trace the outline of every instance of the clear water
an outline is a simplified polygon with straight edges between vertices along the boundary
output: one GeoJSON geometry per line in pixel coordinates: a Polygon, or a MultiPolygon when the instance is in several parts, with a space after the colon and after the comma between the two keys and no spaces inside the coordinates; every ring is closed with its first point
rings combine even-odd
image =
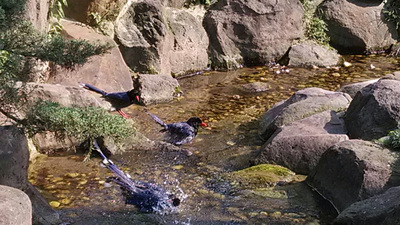
{"type": "Polygon", "coordinates": [[[308,87],[319,87],[329,90],[336,90],[342,85],[380,77],[399,69],[398,58],[371,55],[367,57],[363,56],[347,56],[346,61],[351,62],[353,66],[326,69],[282,68],[263,67],[248,68],[227,72],[208,72],[187,78],[179,79],[184,95],[170,103],[145,107],[139,106],[132,106],[123,111],[131,115],[137,124],[141,132],[151,139],[160,140],[159,126],[143,111],[147,109],[167,122],[185,121],[192,116],[200,116],[210,127],[200,130],[194,142],[178,151],[159,149],[142,150],[135,149],[112,156],[114,163],[127,172],[135,179],[158,183],[177,194],[184,200],[177,212],[166,215],[139,213],[134,206],[125,205],[118,186],[105,187],[104,182],[107,177],[112,175],[104,168],[99,166],[100,158],[93,158],[87,163],[82,162],[84,155],[80,153],[65,154],[39,158],[30,167],[30,180],[52,204],[61,203],[55,209],[59,211],[65,224],[328,224],[335,215],[331,208],[320,199],[302,182],[304,176],[288,184],[275,186],[270,191],[273,195],[261,195],[228,181],[223,177],[227,173],[249,167],[263,142],[258,137],[257,132],[259,119],[264,112],[277,102],[287,98],[296,91],[308,87]],[[260,82],[268,89],[261,92],[251,92],[242,85],[260,82]]]}

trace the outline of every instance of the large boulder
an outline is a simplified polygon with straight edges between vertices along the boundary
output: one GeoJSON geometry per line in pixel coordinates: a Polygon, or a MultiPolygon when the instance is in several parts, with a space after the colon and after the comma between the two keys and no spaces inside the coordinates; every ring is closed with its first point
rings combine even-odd
{"type": "Polygon", "coordinates": [[[31,202],[28,196],[22,191],[18,189],[6,186],[0,185],[0,209],[1,207],[0,214],[0,224],[9,225],[32,225],[32,209],[31,202]]]}
{"type": "Polygon", "coordinates": [[[179,10],[171,8],[166,8],[165,12],[165,16],[167,19],[168,27],[174,36],[174,46],[169,51],[169,60],[171,68],[171,73],[178,75],[188,71],[201,70],[206,68],[208,64],[208,57],[207,48],[209,44],[208,36],[201,23],[191,14],[183,10],[179,10]]]}
{"type": "Polygon", "coordinates": [[[92,92],[78,86],[68,86],[60,85],[48,84],[26,83],[26,91],[29,97],[29,101],[33,103],[39,100],[56,102],[60,104],[61,106],[70,107],[74,106],[81,107],[91,106],[96,107],[101,107],[106,109],[110,109],[111,104],[103,98],[101,98],[99,94],[95,95],[92,92]]]}
{"type": "Polygon", "coordinates": [[[20,131],[12,127],[0,127],[0,184],[16,188],[25,192],[29,197],[32,203],[33,215],[33,224],[41,224],[46,225],[59,224],[60,222],[58,213],[54,211],[46,201],[36,189],[36,188],[31,185],[28,180],[27,170],[29,165],[29,153],[26,136],[20,131]]]}
{"type": "Polygon", "coordinates": [[[206,68],[208,63],[208,57],[207,53],[208,39],[206,33],[201,24],[194,16],[183,10],[168,7],[164,7],[160,0],[140,0],[128,2],[121,11],[116,23],[116,38],[120,45],[120,49],[126,62],[132,70],[140,73],[163,74],[180,74],[190,70],[202,70],[206,68]]]}
{"type": "Polygon", "coordinates": [[[328,110],[297,121],[286,125],[278,129],[265,144],[261,147],[261,151],[256,161],[258,163],[271,163],[280,165],[288,168],[296,173],[307,174],[316,166],[322,154],[331,146],[345,140],[348,140],[343,120],[333,111],[328,110]]]}
{"type": "Polygon", "coordinates": [[[287,124],[307,117],[327,110],[342,111],[346,109],[350,103],[351,98],[348,94],[337,92],[328,91],[320,88],[308,88],[299,91],[294,94],[287,100],[279,102],[266,112],[261,119],[259,130],[260,137],[266,140],[280,127],[287,124]]]}
{"type": "Polygon", "coordinates": [[[230,69],[239,68],[243,63],[247,65],[262,64],[269,61],[273,61],[284,55],[291,45],[293,40],[303,37],[302,22],[304,11],[300,1],[296,0],[279,1],[271,0],[221,0],[211,6],[205,16],[203,23],[210,40],[209,52],[213,68],[230,69]]]}
{"type": "Polygon", "coordinates": [[[379,81],[365,87],[358,92],[351,103],[347,111],[345,119],[346,126],[347,126],[350,138],[358,138],[366,140],[378,139],[379,138],[387,135],[389,131],[396,129],[400,122],[400,101],[399,103],[400,95],[400,80],[384,79],[380,79],[379,81]]]}
{"type": "Polygon", "coordinates": [[[170,76],[163,76],[148,74],[140,74],[137,79],[135,83],[136,87],[140,93],[141,102],[145,105],[167,102],[172,101],[176,96],[180,94],[180,87],[178,81],[170,76]]]}
{"type": "Polygon", "coordinates": [[[390,177],[396,168],[390,166],[395,162],[396,158],[389,150],[371,142],[354,139],[341,142],[328,149],[321,157],[317,165],[307,178],[306,182],[310,187],[314,189],[334,206],[338,212],[341,212],[355,202],[363,200],[380,193],[384,191],[390,180],[394,178],[390,177]]]}
{"type": "Polygon", "coordinates": [[[328,35],[331,41],[331,45],[335,48],[342,54],[351,54],[362,53],[367,50],[376,50],[385,49],[396,42],[397,38],[396,26],[392,23],[385,21],[383,16],[384,4],[383,0],[379,5],[375,2],[368,2],[360,0],[328,0],[330,1],[325,1],[319,6],[322,11],[322,15],[328,26],[328,35]]]}
{"type": "Polygon", "coordinates": [[[303,42],[292,46],[288,54],[289,61],[289,65],[295,67],[309,67],[313,66],[326,67],[333,66],[339,64],[340,56],[335,50],[329,49],[326,47],[313,42],[303,42]]]}
{"type": "Polygon", "coordinates": [[[346,224],[359,225],[371,224],[378,225],[383,224],[392,225],[399,224],[400,220],[400,206],[399,202],[400,194],[400,186],[391,188],[382,194],[377,195],[365,200],[357,202],[351,205],[338,215],[338,217],[333,221],[332,225],[348,225],[346,224]]]}
{"type": "Polygon", "coordinates": [[[77,86],[79,81],[80,82],[88,83],[110,92],[127,91],[131,90],[133,87],[133,83],[129,69],[125,63],[119,50],[115,42],[111,38],[98,34],[92,29],[80,23],[66,20],[62,20],[63,29],[64,35],[73,39],[82,39],[94,42],[99,41],[102,43],[111,43],[114,47],[109,52],[104,54],[105,55],[92,56],[87,63],[72,70],[65,70],[58,68],[48,81],[47,83],[77,86]]]}

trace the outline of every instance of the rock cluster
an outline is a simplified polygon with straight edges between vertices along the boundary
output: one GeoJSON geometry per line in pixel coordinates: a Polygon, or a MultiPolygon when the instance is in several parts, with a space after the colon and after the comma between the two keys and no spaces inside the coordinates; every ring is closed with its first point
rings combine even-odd
{"type": "Polygon", "coordinates": [[[399,205],[394,203],[391,199],[398,194],[398,186],[400,186],[398,152],[392,151],[381,144],[372,141],[387,135],[392,130],[396,129],[399,124],[400,113],[398,104],[400,85],[398,78],[398,71],[373,82],[351,85],[344,89],[353,92],[359,88],[353,99],[347,94],[342,92],[330,92],[314,88],[297,91],[291,98],[277,104],[265,113],[260,124],[260,136],[266,140],[255,163],[271,163],[284,166],[297,173],[308,175],[306,181],[308,185],[325,199],[329,201],[339,214],[333,224],[397,224],[392,221],[399,221],[399,205]],[[328,110],[317,110],[322,107],[328,110]]]}

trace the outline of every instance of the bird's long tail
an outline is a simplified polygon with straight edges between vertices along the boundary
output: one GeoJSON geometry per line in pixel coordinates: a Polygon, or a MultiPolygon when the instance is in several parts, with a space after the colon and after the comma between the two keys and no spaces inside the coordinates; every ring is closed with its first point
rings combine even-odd
{"type": "Polygon", "coordinates": [[[131,178],[130,175],[125,173],[121,170],[110,160],[104,155],[96,141],[94,141],[94,146],[95,148],[100,154],[103,159],[102,163],[111,171],[116,175],[116,177],[110,180],[126,189],[127,190],[133,192],[137,192],[139,191],[135,183],[131,178]]]}
{"type": "Polygon", "coordinates": [[[167,128],[167,124],[166,124],[159,118],[155,115],[149,112],[147,112],[155,121],[166,129],[167,128]]]}
{"type": "Polygon", "coordinates": [[[92,91],[96,92],[104,96],[108,95],[106,94],[108,93],[92,85],[84,83],[79,83],[81,87],[85,88],[92,91]]]}

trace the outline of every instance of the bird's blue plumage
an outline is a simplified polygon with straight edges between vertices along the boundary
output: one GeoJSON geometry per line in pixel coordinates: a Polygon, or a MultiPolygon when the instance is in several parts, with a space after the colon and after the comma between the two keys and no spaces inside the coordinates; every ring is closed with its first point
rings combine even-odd
{"type": "Polygon", "coordinates": [[[111,181],[121,186],[122,189],[125,196],[125,203],[135,205],[143,212],[162,212],[170,209],[179,205],[180,204],[180,200],[172,195],[162,188],[155,184],[141,181],[136,181],[132,180],[130,176],[121,170],[110,160],[105,156],[95,140],[94,145],[95,149],[98,151],[103,159],[103,164],[111,171],[116,175],[116,177],[112,177],[106,180],[111,181]]]}

